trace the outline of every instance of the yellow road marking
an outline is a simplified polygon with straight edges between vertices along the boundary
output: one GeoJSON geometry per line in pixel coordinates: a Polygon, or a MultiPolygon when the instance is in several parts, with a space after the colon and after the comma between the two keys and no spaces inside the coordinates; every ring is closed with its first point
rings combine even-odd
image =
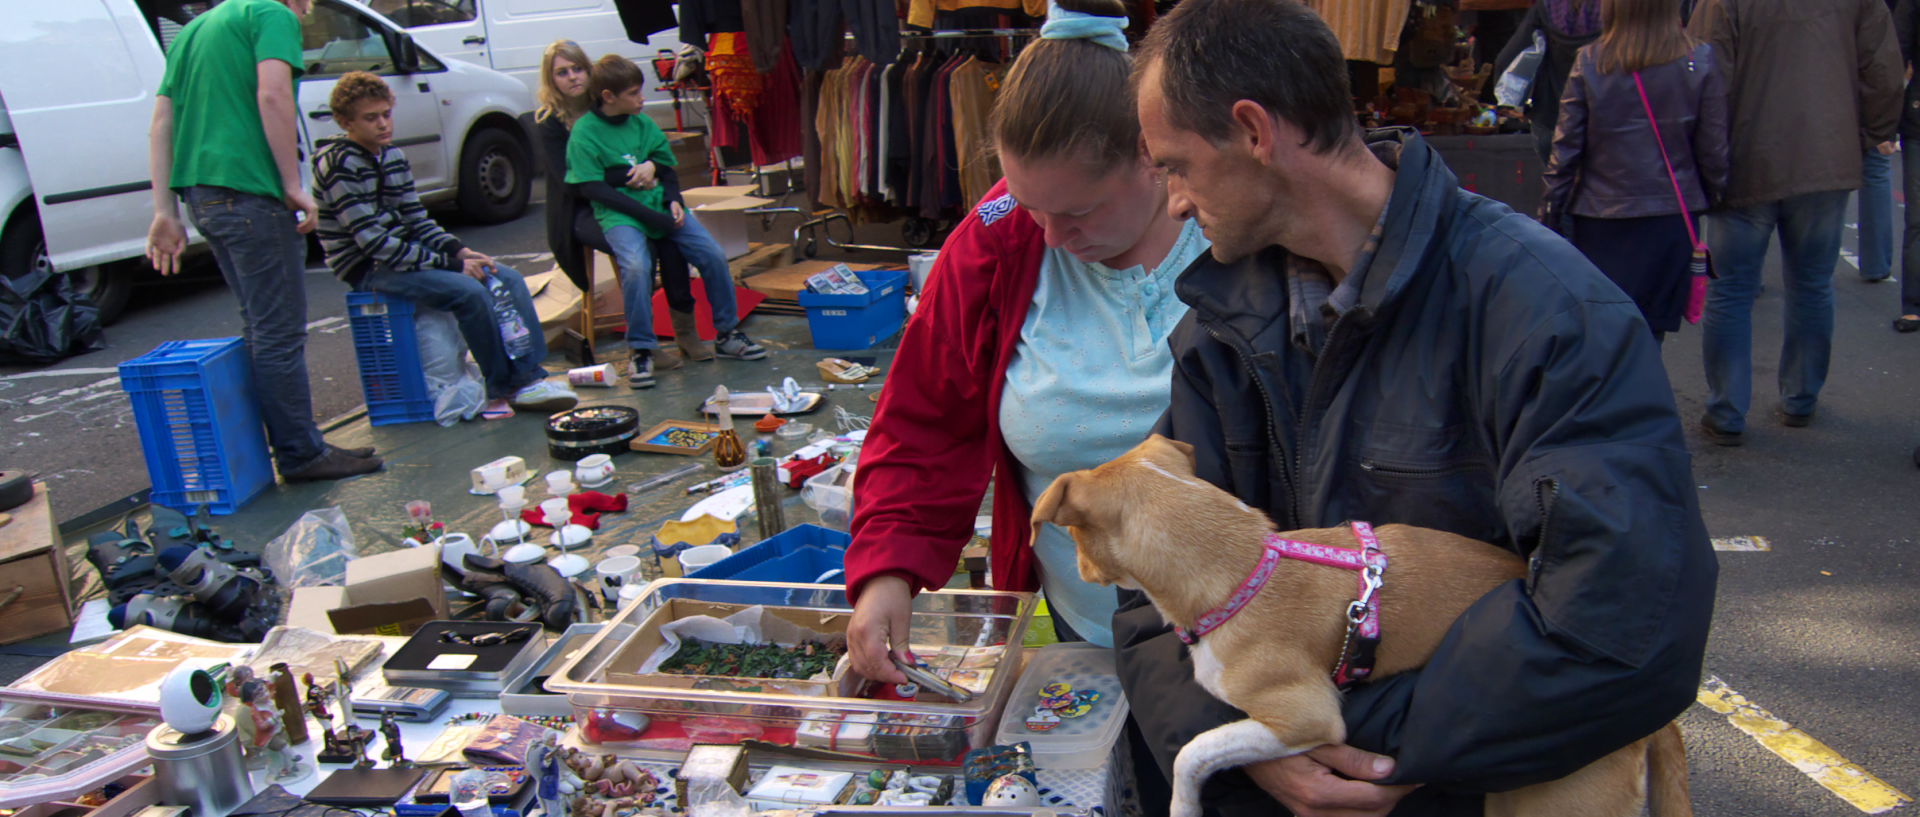
{"type": "Polygon", "coordinates": [[[1734,536],[1732,537],[1715,537],[1711,539],[1712,548],[1717,551],[1756,551],[1765,552],[1771,550],[1770,542],[1763,536],[1734,536]]]}
{"type": "Polygon", "coordinates": [[[1732,725],[1755,738],[1760,744],[1845,801],[1867,814],[1879,814],[1913,804],[1912,798],[1847,760],[1829,747],[1758,706],[1714,676],[1707,676],[1698,693],[1697,701],[1708,709],[1725,716],[1732,725]]]}

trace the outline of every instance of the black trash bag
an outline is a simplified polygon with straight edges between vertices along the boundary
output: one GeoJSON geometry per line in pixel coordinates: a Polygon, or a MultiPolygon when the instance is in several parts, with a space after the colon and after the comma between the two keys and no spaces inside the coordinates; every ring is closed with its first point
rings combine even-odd
{"type": "Polygon", "coordinates": [[[34,269],[15,276],[0,276],[0,363],[48,364],[75,355],[103,348],[103,332],[97,307],[82,293],[75,289],[70,276],[49,270],[34,269]]]}

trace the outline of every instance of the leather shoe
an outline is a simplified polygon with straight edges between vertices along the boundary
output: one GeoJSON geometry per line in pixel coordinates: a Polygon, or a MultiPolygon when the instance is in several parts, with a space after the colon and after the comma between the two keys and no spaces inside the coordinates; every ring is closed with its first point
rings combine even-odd
{"type": "Polygon", "coordinates": [[[1699,422],[1700,427],[1707,438],[1717,445],[1728,447],[1736,447],[1743,444],[1743,433],[1738,431],[1724,431],[1714,426],[1703,417],[1699,422]]]}
{"type": "Polygon", "coordinates": [[[320,459],[295,471],[281,474],[288,483],[340,479],[380,471],[384,461],[377,457],[355,457],[343,450],[329,447],[320,459]]]}
{"type": "Polygon", "coordinates": [[[327,442],[327,446],[331,449],[342,452],[352,457],[360,459],[370,458],[377,452],[374,446],[368,446],[349,448],[344,448],[327,442]]]}
{"type": "Polygon", "coordinates": [[[1783,407],[1776,407],[1776,414],[1781,424],[1788,427],[1799,428],[1808,427],[1814,415],[1812,411],[1802,414],[1789,412],[1783,407]]]}

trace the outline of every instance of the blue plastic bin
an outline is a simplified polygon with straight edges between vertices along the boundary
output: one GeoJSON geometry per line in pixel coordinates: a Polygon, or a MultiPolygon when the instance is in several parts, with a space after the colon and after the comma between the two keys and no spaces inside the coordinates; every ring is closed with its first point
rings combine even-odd
{"type": "Polygon", "coordinates": [[[414,324],[415,306],[409,301],[378,293],[352,292],[346,296],[348,316],[363,390],[363,397],[371,424],[377,426],[434,420],[434,405],[425,383],[414,324]]]}
{"type": "MultiPolygon", "coordinates": [[[[780,582],[814,583],[829,571],[843,570],[846,549],[851,541],[850,534],[809,524],[802,524],[740,551],[692,573],[687,578],[780,582]]],[[[841,574],[826,577],[826,584],[845,583],[841,574]]]]}
{"type": "Polygon", "coordinates": [[[907,318],[905,290],[908,270],[875,270],[856,273],[870,291],[860,295],[831,295],[803,291],[798,294],[799,304],[805,308],[814,346],[819,349],[841,350],[868,349],[899,332],[907,318]]]}
{"type": "Polygon", "coordinates": [[[240,337],[167,342],[117,367],[132,407],[151,484],[150,502],[190,514],[203,505],[216,516],[234,513],[274,482],[274,473],[264,430],[253,391],[248,354],[240,337]]]}

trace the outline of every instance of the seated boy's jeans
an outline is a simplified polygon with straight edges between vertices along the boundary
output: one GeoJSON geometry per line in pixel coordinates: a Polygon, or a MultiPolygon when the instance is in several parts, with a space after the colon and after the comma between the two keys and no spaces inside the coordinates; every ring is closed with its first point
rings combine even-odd
{"type": "MultiPolygon", "coordinates": [[[[654,274],[654,261],[648,239],[638,227],[618,224],[604,231],[620,269],[627,327],[626,338],[632,350],[658,348],[658,340],[653,330],[652,290],[654,274]]],[[[683,224],[661,240],[672,240],[693,268],[699,271],[712,313],[712,322],[717,333],[724,335],[737,327],[739,321],[733,282],[725,253],[692,213],[687,211],[683,224]]]]}
{"type": "Polygon", "coordinates": [[[516,270],[497,264],[492,274],[506,286],[533,339],[530,353],[519,359],[509,358],[493,309],[493,298],[485,283],[458,271],[429,269],[401,272],[376,266],[364,276],[358,288],[364,291],[377,292],[411,301],[418,306],[443,310],[454,314],[461,333],[484,376],[489,399],[508,399],[518,390],[546,377],[541,364],[548,354],[540,322],[523,278],[516,270]]]}

